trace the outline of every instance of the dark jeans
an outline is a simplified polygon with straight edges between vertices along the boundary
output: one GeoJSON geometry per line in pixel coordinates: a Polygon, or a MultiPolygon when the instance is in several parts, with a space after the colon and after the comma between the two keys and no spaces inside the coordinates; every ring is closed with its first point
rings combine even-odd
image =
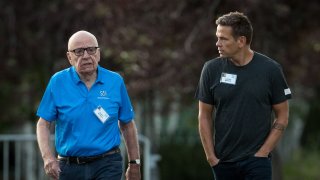
{"type": "Polygon", "coordinates": [[[271,180],[272,178],[272,172],[271,157],[255,157],[253,156],[237,162],[230,162],[220,163],[217,165],[212,167],[215,180],[271,180]]]}
{"type": "Polygon", "coordinates": [[[59,179],[62,180],[107,180],[120,180],[122,175],[123,170],[122,169],[122,157],[120,153],[115,153],[89,163],[81,164],[71,163],[67,161],[59,161],[59,163],[61,171],[59,179]]]}

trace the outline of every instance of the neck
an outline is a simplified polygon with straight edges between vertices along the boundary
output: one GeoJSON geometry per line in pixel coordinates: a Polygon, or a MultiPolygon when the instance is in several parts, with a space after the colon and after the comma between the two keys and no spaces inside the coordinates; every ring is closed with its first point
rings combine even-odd
{"type": "Polygon", "coordinates": [[[90,89],[95,81],[96,81],[97,75],[96,71],[92,73],[82,73],[80,74],[79,72],[79,76],[82,82],[86,85],[88,89],[90,89]]]}
{"type": "Polygon", "coordinates": [[[246,65],[252,60],[254,53],[251,49],[247,49],[247,50],[239,52],[238,54],[233,57],[230,58],[231,61],[237,66],[242,66],[246,65]]]}

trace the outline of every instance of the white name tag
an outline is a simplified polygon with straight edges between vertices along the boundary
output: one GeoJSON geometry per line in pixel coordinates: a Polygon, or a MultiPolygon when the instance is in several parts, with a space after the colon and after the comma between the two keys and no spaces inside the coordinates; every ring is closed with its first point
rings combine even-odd
{"type": "Polygon", "coordinates": [[[105,123],[109,117],[108,113],[100,106],[97,106],[99,107],[95,109],[94,112],[98,119],[103,123],[105,123]]]}
{"type": "Polygon", "coordinates": [[[223,73],[222,72],[220,82],[223,83],[235,85],[236,83],[237,75],[233,74],[223,73]]]}

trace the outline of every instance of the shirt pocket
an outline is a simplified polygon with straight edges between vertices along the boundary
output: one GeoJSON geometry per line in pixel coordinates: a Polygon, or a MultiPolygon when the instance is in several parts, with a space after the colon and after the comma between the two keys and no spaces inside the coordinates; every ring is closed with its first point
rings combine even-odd
{"type": "Polygon", "coordinates": [[[108,120],[118,120],[118,116],[119,108],[120,107],[118,102],[115,101],[110,98],[107,98],[103,99],[99,99],[93,104],[95,104],[95,108],[101,107],[106,111],[109,116],[108,120]]]}

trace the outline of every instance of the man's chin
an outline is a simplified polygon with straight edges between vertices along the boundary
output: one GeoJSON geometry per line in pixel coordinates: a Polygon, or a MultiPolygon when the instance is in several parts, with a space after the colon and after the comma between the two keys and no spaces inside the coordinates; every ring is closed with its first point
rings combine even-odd
{"type": "Polygon", "coordinates": [[[227,58],[230,57],[224,54],[220,54],[220,57],[225,58],[227,58]]]}
{"type": "Polygon", "coordinates": [[[79,73],[84,74],[91,74],[95,72],[97,70],[93,68],[84,68],[80,70],[79,73]]]}

